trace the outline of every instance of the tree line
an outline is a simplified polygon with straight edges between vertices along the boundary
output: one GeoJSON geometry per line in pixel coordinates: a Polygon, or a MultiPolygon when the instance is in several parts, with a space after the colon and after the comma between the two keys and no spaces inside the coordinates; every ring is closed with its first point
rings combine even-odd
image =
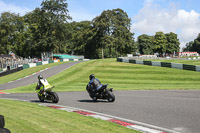
{"type": "Polygon", "coordinates": [[[138,52],[142,54],[150,54],[159,53],[160,55],[167,54],[165,53],[171,54],[179,51],[180,47],[179,46],[180,44],[176,34],[171,32],[166,34],[162,32],[157,32],[155,36],[141,35],[137,38],[137,41],[134,41],[134,33],[131,32],[131,20],[128,16],[126,12],[121,9],[116,9],[103,11],[100,15],[96,17],[91,21],[84,21],[78,22],[72,21],[72,17],[69,15],[68,6],[67,0],[43,0],[40,8],[36,8],[32,11],[27,13],[23,16],[14,13],[6,12],[1,13],[0,18],[0,54],[8,54],[10,50],[17,55],[26,58],[41,57],[41,53],[47,52],[48,53],[61,53],[79,55],[83,55],[87,58],[104,58],[117,57],[122,56],[128,54],[134,54],[138,52]]]}
{"type": "Polygon", "coordinates": [[[170,55],[174,54],[175,52],[179,52],[180,48],[180,43],[178,38],[176,34],[172,32],[165,34],[162,32],[156,32],[155,36],[149,36],[145,34],[139,36],[138,39],[138,46],[140,54],[151,54],[158,53],[158,55],[163,56],[167,54],[170,55]]]}
{"type": "Polygon", "coordinates": [[[197,38],[193,40],[195,41],[191,41],[186,44],[186,47],[183,48],[183,51],[186,52],[190,51],[191,52],[196,52],[200,53],[200,32],[197,37],[195,37],[197,38]]]}

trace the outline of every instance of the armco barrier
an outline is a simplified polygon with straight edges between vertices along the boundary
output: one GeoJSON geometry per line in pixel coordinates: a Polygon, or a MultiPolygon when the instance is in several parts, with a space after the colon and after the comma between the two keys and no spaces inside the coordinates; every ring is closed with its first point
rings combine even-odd
{"type": "Polygon", "coordinates": [[[63,59],[63,61],[69,61],[69,59],[63,59]]]}
{"type": "Polygon", "coordinates": [[[35,67],[36,65],[36,63],[29,63],[29,67],[35,67]]]}
{"type": "Polygon", "coordinates": [[[59,62],[59,60],[54,60],[54,63],[59,62]]]}
{"type": "Polygon", "coordinates": [[[164,67],[173,68],[185,70],[195,71],[200,72],[200,66],[192,65],[183,64],[175,63],[165,62],[151,61],[135,60],[136,59],[125,58],[121,57],[123,58],[119,57],[121,58],[117,58],[117,61],[120,62],[125,62],[137,64],[148,65],[153,66],[164,67]]]}
{"type": "Polygon", "coordinates": [[[29,64],[23,64],[23,69],[25,69],[30,68],[29,64]]]}
{"type": "Polygon", "coordinates": [[[6,71],[0,73],[0,77],[3,76],[13,73],[15,73],[15,72],[23,70],[23,67],[18,67],[18,68],[6,71]]]}
{"type": "Polygon", "coordinates": [[[42,62],[38,62],[37,61],[36,66],[42,65],[42,62]]]}
{"type": "Polygon", "coordinates": [[[50,63],[47,61],[43,61],[42,63],[43,65],[48,64],[50,63]]]}
{"type": "Polygon", "coordinates": [[[54,60],[49,60],[48,62],[50,63],[48,64],[53,63],[54,63],[54,60]]]}

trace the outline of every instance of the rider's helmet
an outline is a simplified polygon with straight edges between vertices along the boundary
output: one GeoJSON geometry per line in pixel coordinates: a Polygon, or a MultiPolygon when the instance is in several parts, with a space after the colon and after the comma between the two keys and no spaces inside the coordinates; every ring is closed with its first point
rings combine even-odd
{"type": "Polygon", "coordinates": [[[38,75],[38,80],[43,79],[43,76],[42,75],[38,75]]]}
{"type": "Polygon", "coordinates": [[[96,77],[95,76],[94,74],[93,74],[92,73],[89,77],[90,80],[96,77]]]}

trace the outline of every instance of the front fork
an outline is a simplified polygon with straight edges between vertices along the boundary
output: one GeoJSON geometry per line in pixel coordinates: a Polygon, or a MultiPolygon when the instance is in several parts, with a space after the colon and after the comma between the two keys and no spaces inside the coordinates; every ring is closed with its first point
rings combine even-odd
{"type": "Polygon", "coordinates": [[[37,90],[37,94],[40,96],[44,96],[42,95],[44,94],[40,93],[40,90],[37,90]]]}

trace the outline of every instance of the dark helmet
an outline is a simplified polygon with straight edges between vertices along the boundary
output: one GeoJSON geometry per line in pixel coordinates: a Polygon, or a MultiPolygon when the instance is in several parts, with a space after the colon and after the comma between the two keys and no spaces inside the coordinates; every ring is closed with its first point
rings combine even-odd
{"type": "Polygon", "coordinates": [[[42,75],[38,75],[38,80],[43,79],[43,76],[42,75]]]}
{"type": "Polygon", "coordinates": [[[90,80],[96,77],[95,76],[94,74],[93,74],[92,73],[89,77],[90,80]]]}

